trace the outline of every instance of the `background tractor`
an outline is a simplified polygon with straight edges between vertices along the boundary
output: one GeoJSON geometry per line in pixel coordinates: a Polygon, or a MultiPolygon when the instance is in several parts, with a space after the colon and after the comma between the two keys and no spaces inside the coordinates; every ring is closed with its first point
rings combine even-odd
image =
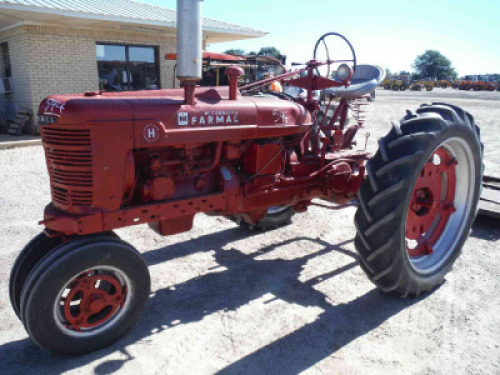
{"type": "MultiPolygon", "coordinates": [[[[12,269],[9,286],[12,306],[32,340],[39,346],[55,353],[81,354],[107,346],[128,332],[141,316],[150,296],[150,273],[140,253],[113,233],[115,229],[144,223],[163,236],[191,230],[195,215],[202,213],[227,217],[243,225],[263,230],[290,223],[293,215],[306,212],[311,205],[324,208],[322,215],[357,202],[355,245],[363,272],[382,291],[404,297],[417,296],[442,283],[468,237],[477,207],[481,185],[483,148],[473,116],[457,106],[439,102],[407,111],[381,140],[375,156],[356,145],[356,133],[366,126],[362,113],[367,97],[381,82],[385,72],[377,66],[358,66],[354,49],[345,37],[334,32],[323,35],[315,45],[313,58],[300,69],[238,88],[238,81],[245,71],[238,65],[225,67],[229,86],[199,87],[196,83],[202,79],[202,45],[201,0],[177,0],[177,73],[182,89],[106,93],[99,91],[70,95],[53,95],[42,101],[39,109],[42,137],[53,200],[44,208],[44,231],[30,241],[20,253],[12,269]],[[280,92],[263,95],[258,89],[278,79],[307,91],[306,97],[295,98],[280,92]],[[332,118],[318,116],[320,106],[313,93],[323,90],[338,101],[332,118]],[[345,42],[347,56],[329,54],[336,49],[326,48],[331,40],[345,42]],[[353,122],[346,124],[348,109],[355,113],[353,122]]],[[[347,223],[335,222],[339,228],[347,223]]]]}
{"type": "Polygon", "coordinates": [[[414,91],[420,91],[424,88],[428,91],[432,91],[434,87],[434,81],[433,81],[429,79],[421,79],[419,80],[413,81],[410,86],[410,89],[414,91]]]}
{"type": "Polygon", "coordinates": [[[409,88],[410,86],[411,80],[411,76],[409,75],[394,75],[396,76],[387,77],[382,83],[384,89],[389,90],[391,89],[395,91],[403,91],[409,88]]]}
{"type": "Polygon", "coordinates": [[[461,90],[469,90],[474,87],[474,83],[477,78],[477,76],[470,75],[466,75],[466,76],[461,78],[458,83],[458,89],[461,90]]]}
{"type": "Polygon", "coordinates": [[[439,87],[445,89],[452,86],[453,81],[454,80],[450,77],[446,79],[438,80],[436,81],[434,86],[437,87],[439,87]]]}
{"type": "Polygon", "coordinates": [[[496,80],[486,75],[478,75],[476,80],[473,83],[472,89],[473,87],[474,91],[492,91],[496,90],[497,86],[496,80]]]}

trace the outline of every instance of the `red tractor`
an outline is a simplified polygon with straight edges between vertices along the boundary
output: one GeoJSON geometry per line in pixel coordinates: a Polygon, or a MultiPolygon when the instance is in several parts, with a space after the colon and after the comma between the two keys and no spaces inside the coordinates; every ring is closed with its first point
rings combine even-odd
{"type": "Polygon", "coordinates": [[[483,148],[473,116],[458,107],[443,103],[427,104],[405,114],[379,142],[377,154],[354,150],[356,131],[365,126],[361,112],[366,97],[385,77],[382,69],[365,65],[358,73],[354,50],[348,40],[336,33],[325,34],[316,45],[315,54],[328,38],[341,38],[349,46],[353,58],[340,61],[328,56],[326,61],[311,60],[301,69],[237,89],[241,67],[228,67],[229,87],[197,87],[201,72],[201,0],[178,1],[178,76],[184,86],[180,89],[127,93],[88,92],[80,95],[51,96],[40,104],[41,131],[51,186],[52,201],[45,209],[43,224],[46,229],[25,246],[15,262],[10,279],[10,296],[14,310],[35,343],[49,351],[66,354],[81,354],[109,345],[127,332],[139,318],[149,298],[151,276],[139,252],[111,231],[117,228],[146,223],[157,233],[168,235],[190,230],[196,213],[225,216],[243,224],[264,229],[288,223],[294,214],[305,212],[311,204],[333,209],[357,201],[355,242],[361,266],[371,281],[384,291],[403,296],[416,296],[440,284],[461,251],[475,216],[480,190],[483,148]],[[284,94],[253,94],[258,85],[268,85],[273,79],[307,90],[306,98],[294,98],[284,94]],[[323,89],[338,100],[332,117],[318,116],[321,107],[312,94],[323,89]],[[348,109],[354,111],[354,123],[346,125],[348,109]],[[341,63],[333,77],[329,68],[341,63]]]}

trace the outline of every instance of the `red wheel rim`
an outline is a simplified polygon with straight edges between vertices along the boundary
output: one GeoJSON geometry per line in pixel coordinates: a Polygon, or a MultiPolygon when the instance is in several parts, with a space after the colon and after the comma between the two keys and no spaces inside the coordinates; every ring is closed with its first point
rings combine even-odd
{"type": "Polygon", "coordinates": [[[66,327],[75,331],[80,332],[102,325],[109,321],[123,305],[126,299],[127,293],[127,289],[113,272],[96,270],[90,270],[81,274],[70,282],[65,289],[67,293],[65,297],[61,297],[62,311],[66,327]]]}
{"type": "Polygon", "coordinates": [[[406,247],[409,257],[413,258],[432,254],[434,246],[443,233],[450,218],[455,211],[454,205],[456,185],[456,169],[457,161],[445,148],[440,147],[428,159],[416,181],[411,197],[406,220],[406,247]]]}

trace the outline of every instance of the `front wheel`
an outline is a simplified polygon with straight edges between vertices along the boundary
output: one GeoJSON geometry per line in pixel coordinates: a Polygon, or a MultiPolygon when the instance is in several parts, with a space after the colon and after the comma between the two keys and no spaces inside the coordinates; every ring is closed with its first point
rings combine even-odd
{"type": "Polygon", "coordinates": [[[20,303],[21,293],[26,280],[37,263],[48,253],[63,242],[60,238],[50,238],[43,232],[41,232],[28,243],[18,255],[12,268],[9,281],[9,291],[10,301],[15,313],[19,318],[20,312],[20,303]]]}
{"type": "Polygon", "coordinates": [[[76,238],[64,243],[51,251],[34,267],[25,283],[21,296],[20,316],[30,337],[41,347],[52,352],[68,355],[81,354],[96,350],[112,343],[126,333],[139,318],[149,298],[150,284],[149,272],[139,253],[130,245],[113,236],[93,235],[76,238]]]}
{"type": "Polygon", "coordinates": [[[360,205],[355,217],[357,232],[355,244],[361,260],[361,266],[371,280],[385,291],[405,296],[419,294],[440,284],[458,256],[468,235],[475,216],[481,186],[483,146],[480,142],[479,128],[475,124],[472,116],[458,107],[442,103],[421,106],[416,112],[408,111],[405,117],[393,127],[390,133],[380,140],[380,149],[367,165],[368,178],[361,186],[358,196],[360,205]]]}

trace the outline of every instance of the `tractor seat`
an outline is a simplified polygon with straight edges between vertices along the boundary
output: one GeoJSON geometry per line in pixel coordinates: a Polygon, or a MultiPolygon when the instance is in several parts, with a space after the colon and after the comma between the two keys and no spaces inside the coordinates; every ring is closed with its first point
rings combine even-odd
{"type": "Polygon", "coordinates": [[[381,67],[373,65],[357,65],[355,72],[351,80],[351,85],[347,88],[343,86],[329,88],[324,90],[324,94],[329,94],[342,97],[348,99],[353,99],[367,94],[376,89],[378,85],[382,82],[385,77],[385,71],[381,67]]]}

